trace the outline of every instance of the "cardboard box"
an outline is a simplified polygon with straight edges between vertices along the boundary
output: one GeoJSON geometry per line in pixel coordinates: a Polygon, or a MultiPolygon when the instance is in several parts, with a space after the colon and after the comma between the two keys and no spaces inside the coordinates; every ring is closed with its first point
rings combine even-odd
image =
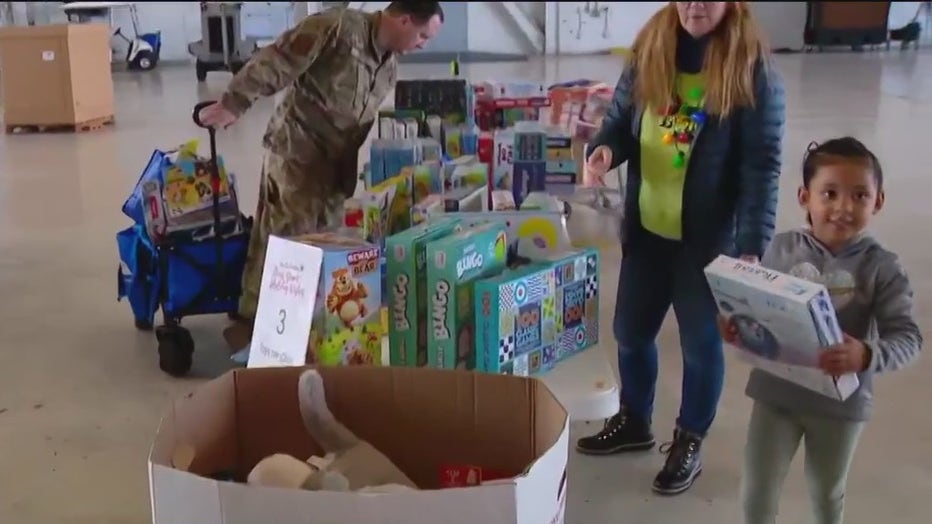
{"type": "Polygon", "coordinates": [[[0,67],[2,71],[3,114],[5,127],[26,126],[48,126],[103,123],[112,121],[114,114],[114,100],[111,67],[111,47],[112,30],[107,24],[54,24],[50,25],[0,27],[0,67]]]}
{"type": "Polygon", "coordinates": [[[844,401],[858,388],[859,382],[855,374],[833,377],[826,375],[817,367],[819,351],[824,347],[842,342],[842,334],[829,293],[823,285],[798,278],[722,255],[717,258],[705,268],[705,273],[721,314],[738,329],[738,355],[753,366],[829,397],[844,401]]]}
{"type": "Polygon", "coordinates": [[[213,480],[210,476],[228,476],[241,481],[259,460],[277,451],[304,458],[321,452],[304,431],[297,403],[297,380],[304,368],[268,368],[232,371],[177,400],[167,409],[151,449],[148,462],[153,524],[253,524],[263,522],[279,524],[400,524],[563,524],[569,435],[567,413],[542,382],[514,377],[412,368],[343,367],[319,369],[326,385],[329,408],[352,430],[384,453],[424,490],[374,495],[251,487],[235,482],[213,480]],[[437,490],[448,483],[438,473],[453,464],[467,465],[512,476],[473,487],[437,490]]]}

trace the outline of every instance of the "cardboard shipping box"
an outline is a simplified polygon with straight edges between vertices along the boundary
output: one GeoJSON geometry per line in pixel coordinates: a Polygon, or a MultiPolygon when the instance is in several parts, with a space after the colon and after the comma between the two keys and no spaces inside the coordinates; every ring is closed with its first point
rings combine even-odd
{"type": "Polygon", "coordinates": [[[36,26],[13,26],[0,28],[0,67],[2,74],[4,125],[10,127],[21,125],[25,126],[86,124],[98,121],[113,121],[114,107],[110,43],[113,31],[108,24],[53,24],[36,26]]]}
{"type": "Polygon", "coordinates": [[[242,481],[259,460],[278,451],[302,458],[322,453],[303,428],[297,400],[297,381],[304,367],[244,369],[232,371],[175,401],[165,414],[148,457],[153,524],[253,524],[261,522],[280,524],[438,524],[551,524],[564,522],[568,449],[568,415],[544,384],[534,379],[419,368],[339,367],[318,369],[325,381],[328,405],[338,419],[385,454],[423,490],[381,495],[252,487],[238,482],[214,480],[226,476],[242,481]],[[442,475],[463,466],[476,467],[499,478],[470,487],[437,489],[446,482],[442,475]]]}

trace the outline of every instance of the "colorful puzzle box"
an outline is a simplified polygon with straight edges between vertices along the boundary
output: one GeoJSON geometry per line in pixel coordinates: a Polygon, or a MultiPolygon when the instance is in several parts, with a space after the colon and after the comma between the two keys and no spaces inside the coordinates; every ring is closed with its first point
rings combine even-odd
{"type": "Polygon", "coordinates": [[[297,241],[308,243],[320,248],[324,251],[316,310],[312,323],[311,346],[318,362],[322,365],[345,365],[380,364],[382,331],[380,310],[381,296],[380,251],[378,246],[350,236],[333,233],[318,233],[298,237],[297,241]]]}
{"type": "Polygon", "coordinates": [[[507,237],[505,227],[502,223],[488,223],[466,228],[455,234],[426,243],[426,282],[429,312],[428,347],[428,366],[447,369],[472,369],[475,365],[475,329],[473,313],[473,283],[478,279],[490,277],[504,270],[507,256],[507,237]]]}
{"type": "Polygon", "coordinates": [[[557,363],[597,343],[599,339],[599,259],[597,250],[587,249],[553,254],[549,260],[543,260],[508,271],[496,277],[481,280],[475,284],[475,324],[477,328],[477,351],[483,372],[528,376],[548,371],[557,363]]]}
{"type": "Polygon", "coordinates": [[[454,218],[439,218],[434,221],[417,226],[386,238],[387,278],[387,287],[382,290],[388,297],[390,314],[389,331],[390,363],[394,366],[427,366],[427,293],[425,268],[426,264],[426,243],[457,232],[459,221],[454,218]]]}
{"type": "Polygon", "coordinates": [[[705,269],[705,274],[722,316],[736,329],[738,336],[735,346],[741,359],[762,370],[834,399],[844,401],[858,388],[859,382],[855,373],[835,378],[825,374],[818,366],[818,358],[821,348],[841,342],[842,334],[830,294],[824,285],[768,269],[758,264],[751,264],[723,255],[713,260],[705,269]]]}

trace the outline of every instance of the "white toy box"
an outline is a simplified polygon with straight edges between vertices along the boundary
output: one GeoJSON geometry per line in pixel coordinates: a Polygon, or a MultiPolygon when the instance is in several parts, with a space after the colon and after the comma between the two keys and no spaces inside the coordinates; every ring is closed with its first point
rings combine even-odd
{"type": "Polygon", "coordinates": [[[847,399],[859,386],[858,377],[853,374],[837,377],[827,376],[818,366],[819,349],[842,342],[842,334],[829,293],[825,286],[722,255],[705,267],[705,273],[720,312],[737,329],[738,341],[736,348],[740,357],[759,369],[840,401],[847,399]]]}

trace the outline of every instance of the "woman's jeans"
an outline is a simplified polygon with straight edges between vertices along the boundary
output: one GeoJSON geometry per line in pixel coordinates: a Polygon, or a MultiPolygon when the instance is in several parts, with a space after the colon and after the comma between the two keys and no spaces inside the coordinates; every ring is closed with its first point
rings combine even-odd
{"type": "Polygon", "coordinates": [[[618,343],[619,368],[622,385],[621,400],[629,414],[650,424],[652,416],[658,370],[658,354],[656,339],[667,312],[672,304],[678,322],[684,367],[681,404],[677,425],[679,429],[700,436],[705,436],[713,421],[723,386],[724,370],[723,347],[717,324],[717,307],[703,272],[704,260],[686,250],[681,243],[644,232],[639,236],[637,244],[623,254],[614,321],[614,333],[618,343]]]}

